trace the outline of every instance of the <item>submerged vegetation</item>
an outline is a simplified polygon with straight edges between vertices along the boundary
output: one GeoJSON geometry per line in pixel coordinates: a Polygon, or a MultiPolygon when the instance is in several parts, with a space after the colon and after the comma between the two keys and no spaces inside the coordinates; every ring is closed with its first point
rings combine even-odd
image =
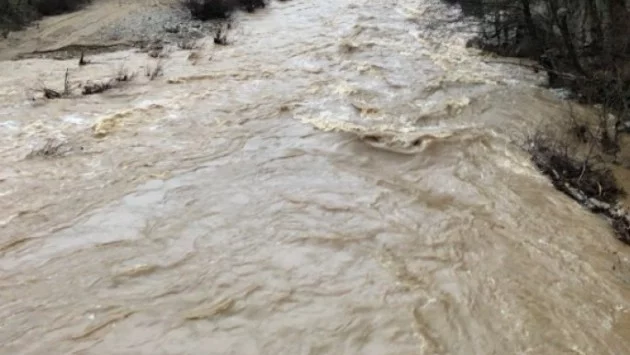
{"type": "Polygon", "coordinates": [[[43,16],[55,15],[78,10],[82,6],[90,2],[90,0],[0,0],[0,32],[5,36],[11,31],[20,29],[43,16]]]}
{"type": "MultiPolygon", "coordinates": [[[[128,83],[134,80],[136,76],[136,72],[130,72],[123,66],[121,66],[112,78],[106,79],[93,82],[94,81],[88,81],[84,83],[72,83],[70,77],[70,71],[67,69],[64,76],[64,86],[63,91],[55,90],[43,84],[39,90],[41,92],[43,97],[49,100],[65,98],[73,96],[73,87],[77,87],[81,88],[81,95],[90,95],[99,94],[115,88],[121,87],[124,83],[128,83]]],[[[154,69],[147,66],[147,75],[151,81],[153,80],[162,73],[162,68],[159,62],[154,69]]]]}
{"type": "Polygon", "coordinates": [[[526,141],[526,148],[532,156],[532,160],[536,167],[544,174],[549,177],[555,187],[593,212],[601,214],[608,219],[616,233],[617,238],[626,244],[630,244],[630,214],[620,205],[620,199],[626,196],[626,192],[619,187],[611,170],[595,156],[588,155],[582,158],[577,158],[578,154],[569,150],[568,144],[561,144],[556,140],[537,134],[526,141]]]}

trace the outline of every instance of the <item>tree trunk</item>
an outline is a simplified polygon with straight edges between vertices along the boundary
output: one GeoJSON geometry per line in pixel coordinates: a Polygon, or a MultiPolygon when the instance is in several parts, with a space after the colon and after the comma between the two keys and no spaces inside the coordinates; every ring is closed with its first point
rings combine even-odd
{"type": "Polygon", "coordinates": [[[625,54],[628,49],[629,38],[628,37],[630,34],[628,30],[629,26],[628,27],[629,14],[627,9],[625,0],[609,0],[609,20],[610,18],[609,30],[607,36],[608,43],[610,44],[609,49],[610,53],[613,57],[622,56],[625,54]]]}
{"type": "Polygon", "coordinates": [[[523,8],[523,12],[525,23],[527,27],[528,32],[531,38],[536,41],[538,38],[536,29],[532,16],[530,5],[530,0],[520,0],[521,4],[523,8]]]}
{"type": "Polygon", "coordinates": [[[596,0],[587,0],[587,10],[590,22],[591,45],[596,53],[600,51],[602,47],[603,41],[603,34],[602,21],[597,8],[596,0]]]}

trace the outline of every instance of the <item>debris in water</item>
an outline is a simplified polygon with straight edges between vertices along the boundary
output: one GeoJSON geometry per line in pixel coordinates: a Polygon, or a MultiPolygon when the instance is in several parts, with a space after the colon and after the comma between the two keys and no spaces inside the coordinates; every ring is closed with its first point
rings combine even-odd
{"type": "Polygon", "coordinates": [[[107,80],[93,83],[89,82],[83,85],[82,95],[89,95],[101,93],[116,87],[119,84],[125,82],[129,82],[133,80],[136,74],[132,73],[129,73],[123,65],[118,70],[116,76],[112,79],[107,80]]]}
{"type": "Polygon", "coordinates": [[[84,85],[83,88],[82,95],[89,95],[101,93],[106,91],[112,88],[112,82],[110,81],[105,81],[103,82],[99,82],[93,83],[89,82],[84,85]]]}
{"type": "Polygon", "coordinates": [[[226,35],[223,33],[221,28],[219,28],[216,33],[214,37],[214,43],[218,45],[227,45],[228,43],[226,35]]]}
{"type": "Polygon", "coordinates": [[[56,90],[51,89],[43,85],[41,90],[43,94],[46,99],[57,99],[62,97],[69,96],[71,93],[71,88],[69,78],[69,71],[67,68],[65,73],[64,80],[64,88],[62,92],[60,92],[56,90]]]}
{"type": "Polygon", "coordinates": [[[44,96],[48,99],[54,99],[61,98],[62,94],[52,89],[46,88],[41,89],[43,90],[44,96]]]}
{"type": "Polygon", "coordinates": [[[84,51],[81,51],[81,53],[79,61],[79,66],[83,66],[89,64],[90,62],[84,59],[84,51]]]}
{"type": "Polygon", "coordinates": [[[25,157],[27,158],[42,157],[46,157],[61,156],[68,152],[69,148],[66,141],[54,138],[47,138],[43,144],[36,147],[25,157]]]}

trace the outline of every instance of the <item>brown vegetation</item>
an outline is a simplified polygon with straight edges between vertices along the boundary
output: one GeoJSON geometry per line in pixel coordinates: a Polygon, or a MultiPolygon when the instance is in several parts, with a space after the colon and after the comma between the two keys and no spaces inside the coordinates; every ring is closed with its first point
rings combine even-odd
{"type": "Polygon", "coordinates": [[[620,205],[619,199],[627,193],[619,187],[611,171],[596,157],[589,154],[583,158],[577,158],[577,154],[569,149],[569,143],[561,144],[555,140],[538,134],[527,141],[526,148],[532,156],[532,161],[541,172],[549,177],[555,187],[593,212],[601,214],[608,218],[615,232],[618,239],[625,243],[630,244],[630,214],[620,205]]]}

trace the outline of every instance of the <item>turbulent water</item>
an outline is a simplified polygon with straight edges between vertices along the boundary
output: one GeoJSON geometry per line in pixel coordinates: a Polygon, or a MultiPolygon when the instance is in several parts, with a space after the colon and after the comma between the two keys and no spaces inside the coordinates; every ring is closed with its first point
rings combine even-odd
{"type": "Polygon", "coordinates": [[[295,0],[276,3],[254,14],[239,14],[227,47],[215,46],[209,38],[193,53],[175,48],[162,60],[164,75],[150,81],[143,73],[157,61],[133,50],[92,56],[90,65],[78,68],[75,61],[34,59],[0,63],[0,319],[0,352],[4,354],[467,354],[630,354],[630,250],[615,240],[606,222],[558,192],[535,169],[516,143],[545,123],[566,119],[568,105],[537,86],[541,79],[519,66],[494,63],[464,46],[467,35],[456,11],[435,1],[295,0]],[[100,95],[68,97],[45,101],[35,91],[43,85],[61,90],[67,67],[72,85],[112,77],[122,66],[137,74],[135,80],[100,95]]]}

